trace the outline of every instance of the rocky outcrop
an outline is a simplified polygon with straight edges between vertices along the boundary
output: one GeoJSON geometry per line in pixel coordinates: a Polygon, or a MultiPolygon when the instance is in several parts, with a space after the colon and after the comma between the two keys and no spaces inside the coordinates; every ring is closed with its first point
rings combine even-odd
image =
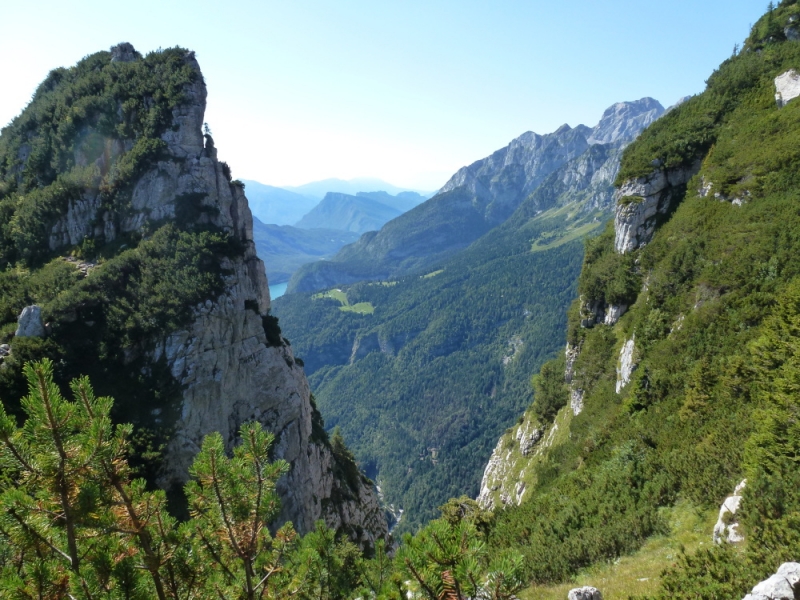
{"type": "Polygon", "coordinates": [[[630,340],[627,340],[621,349],[617,370],[616,393],[619,394],[626,385],[630,382],[631,376],[637,365],[635,361],[635,336],[632,336],[630,340]]]}
{"type": "Polygon", "coordinates": [[[781,565],[776,573],[766,580],[761,582],[754,587],[750,594],[746,595],[743,600],[796,600],[800,595],[800,563],[794,562],[789,562],[781,565]]]}
{"type": "Polygon", "coordinates": [[[606,109],[599,123],[594,128],[588,139],[590,144],[612,144],[620,142],[631,142],[647,127],[665,113],[664,107],[657,101],[651,98],[643,98],[633,102],[625,102],[617,103],[606,109]]]}
{"type": "Polygon", "coordinates": [[[660,216],[665,217],[676,202],[680,201],[686,183],[699,171],[700,165],[699,161],[690,167],[682,167],[674,169],[664,169],[659,167],[648,176],[626,181],[618,189],[615,195],[617,202],[615,217],[615,248],[618,253],[624,254],[645,246],[651,240],[660,216]]]}
{"type": "Polygon", "coordinates": [[[580,588],[576,588],[569,591],[568,596],[568,600],[603,600],[602,593],[596,588],[588,586],[585,586],[580,588]]]}
{"type": "Polygon", "coordinates": [[[579,415],[583,409],[584,390],[577,387],[573,384],[574,370],[574,365],[580,353],[580,347],[572,344],[568,342],[565,351],[565,382],[568,386],[570,399],[570,408],[575,416],[579,415]]]}
{"type": "Polygon", "coordinates": [[[800,74],[795,69],[791,69],[776,77],[774,81],[776,91],[775,96],[778,107],[782,108],[787,105],[790,101],[800,96],[800,74]]]}
{"type": "Polygon", "coordinates": [[[41,308],[37,305],[32,305],[24,308],[18,318],[18,326],[15,333],[15,337],[45,337],[46,333],[44,324],[42,318],[41,308]]]}
{"type": "Polygon", "coordinates": [[[597,324],[603,324],[609,326],[615,325],[623,315],[627,312],[628,306],[624,304],[607,304],[601,301],[584,302],[582,297],[580,310],[581,320],[581,327],[586,328],[590,328],[597,324]]]}
{"type": "MultiPolygon", "coordinates": [[[[165,332],[162,337],[128,350],[128,354],[144,356],[150,364],[165,365],[179,387],[177,418],[171,425],[175,431],[165,450],[158,484],[167,489],[185,484],[189,468],[206,434],[218,430],[231,449],[241,424],[255,419],[275,435],[274,456],[290,463],[290,472],[277,483],[282,503],[281,521],[291,520],[299,532],[311,531],[318,518],[348,534],[354,541],[366,547],[387,534],[386,524],[370,483],[364,478],[348,482],[337,477],[337,459],[322,435],[312,436],[313,410],[308,383],[287,342],[281,338],[270,316],[270,296],[264,265],[255,252],[252,218],[243,186],[230,180],[230,171],[219,160],[211,136],[202,134],[207,89],[193,53],[187,52],[184,63],[198,74],[184,90],[185,101],[172,110],[172,126],[161,136],[167,147],[161,159],[133,182],[130,207],[115,214],[90,196],[75,202],[53,229],[50,241],[55,247],[76,243],[85,236],[112,240],[122,233],[140,230],[152,223],[181,218],[181,227],[207,226],[229,234],[236,242],[237,252],[217,257],[224,284],[221,294],[193,308],[193,321],[180,331],[165,332]]],[[[138,55],[128,44],[111,50],[114,60],[137,60],[138,55]]],[[[129,147],[122,144],[114,152],[124,153],[129,147]]]]}
{"type": "Polygon", "coordinates": [[[739,530],[739,523],[736,515],[740,507],[742,499],[742,493],[747,484],[745,479],[735,489],[733,495],[726,498],[721,507],[719,513],[718,520],[714,527],[712,539],[715,544],[722,544],[723,542],[736,543],[744,541],[744,536],[739,530]]]}

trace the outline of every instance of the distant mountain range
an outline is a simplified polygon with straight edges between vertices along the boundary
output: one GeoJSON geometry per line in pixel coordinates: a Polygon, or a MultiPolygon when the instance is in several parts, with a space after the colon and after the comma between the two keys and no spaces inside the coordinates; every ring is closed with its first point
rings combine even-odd
{"type": "Polygon", "coordinates": [[[432,196],[434,192],[426,192],[398,187],[376,178],[357,178],[349,180],[332,178],[297,186],[283,186],[285,190],[320,200],[329,192],[334,192],[352,195],[356,195],[360,192],[370,192],[380,190],[395,195],[409,191],[416,191],[427,197],[432,196]]]}
{"type": "MultiPolygon", "coordinates": [[[[664,113],[662,105],[652,98],[644,98],[637,101],[617,103],[607,109],[595,127],[564,125],[554,132],[543,136],[529,131],[491,155],[459,170],[434,197],[388,223],[378,232],[365,233],[355,244],[344,247],[332,260],[304,266],[290,280],[289,291],[312,291],[337,285],[401,275],[433,265],[469,245],[494,227],[504,222],[546,180],[564,166],[587,153],[588,160],[599,146],[606,146],[600,153],[606,155],[628,144],[647,126],[664,113]]],[[[608,201],[611,189],[610,182],[603,185],[608,201]]]]}
{"type": "Polygon", "coordinates": [[[407,192],[399,196],[394,196],[382,191],[368,193],[360,192],[355,196],[347,194],[332,192],[327,193],[323,200],[297,223],[297,227],[306,229],[323,227],[362,234],[366,232],[379,230],[384,224],[424,201],[424,197],[413,192],[407,192]]]}
{"type": "Polygon", "coordinates": [[[356,196],[332,192],[327,194],[321,202],[278,188],[247,180],[245,185],[253,207],[254,219],[254,238],[258,255],[266,264],[270,284],[286,283],[293,273],[303,265],[332,257],[343,245],[354,243],[363,232],[378,230],[387,222],[424,201],[426,197],[414,192],[401,192],[395,196],[384,191],[370,192],[359,192],[356,196]]]}

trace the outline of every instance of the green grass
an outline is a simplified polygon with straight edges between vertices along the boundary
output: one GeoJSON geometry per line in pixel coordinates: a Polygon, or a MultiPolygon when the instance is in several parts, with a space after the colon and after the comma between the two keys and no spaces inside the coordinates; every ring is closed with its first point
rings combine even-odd
{"type": "Polygon", "coordinates": [[[541,243],[547,240],[536,240],[531,247],[531,252],[539,252],[555,248],[585,236],[599,227],[605,224],[602,220],[595,222],[590,222],[569,231],[564,235],[549,243],[541,243]]]}
{"type": "Polygon", "coordinates": [[[345,292],[340,289],[334,289],[328,291],[316,294],[311,298],[314,299],[330,298],[339,301],[341,305],[339,308],[342,312],[351,312],[364,315],[365,314],[373,314],[375,309],[371,302],[362,302],[352,305],[351,306],[345,292]]]}
{"type": "Polygon", "coordinates": [[[572,588],[590,585],[599,589],[606,600],[613,600],[652,594],[657,591],[662,571],[674,564],[683,547],[685,553],[692,553],[704,546],[709,546],[716,517],[716,510],[701,511],[687,501],[681,500],[673,507],[664,509],[662,514],[669,524],[671,531],[669,535],[660,535],[650,538],[640,550],[630,555],[622,557],[612,563],[599,564],[578,573],[570,583],[549,586],[537,585],[523,591],[517,596],[522,600],[563,600],[572,588]]]}
{"type": "Polygon", "coordinates": [[[423,276],[420,277],[423,279],[428,279],[436,276],[444,272],[444,269],[440,269],[435,271],[434,271],[423,276]]]}

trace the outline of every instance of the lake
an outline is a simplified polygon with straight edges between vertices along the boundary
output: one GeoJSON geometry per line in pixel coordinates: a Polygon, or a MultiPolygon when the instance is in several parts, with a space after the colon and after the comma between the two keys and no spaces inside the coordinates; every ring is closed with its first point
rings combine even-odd
{"type": "Polygon", "coordinates": [[[285,294],[288,284],[288,282],[278,284],[269,286],[270,296],[273,300],[285,294]]]}

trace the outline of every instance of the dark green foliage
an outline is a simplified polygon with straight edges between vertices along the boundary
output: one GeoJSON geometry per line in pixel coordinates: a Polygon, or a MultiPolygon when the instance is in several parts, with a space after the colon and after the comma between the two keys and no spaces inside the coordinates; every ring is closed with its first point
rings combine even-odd
{"type": "Polygon", "coordinates": [[[301,357],[328,427],[339,426],[363,469],[382,486],[387,501],[405,510],[400,529],[412,531],[436,515],[436,507],[451,497],[477,494],[482,471],[499,436],[531,402],[530,373],[563,348],[564,310],[572,296],[581,258],[580,241],[531,254],[530,243],[543,231],[557,231],[566,227],[562,219],[518,223],[494,232],[443,266],[443,271],[425,279],[415,275],[383,284],[360,283],[344,288],[350,303],[369,302],[376,308],[372,316],[340,311],[339,301],[290,293],[272,303],[296,354],[301,357]]]}
{"type": "Polygon", "coordinates": [[[53,71],[39,88],[25,111],[3,130],[0,136],[0,268],[21,261],[29,265],[39,265],[48,255],[48,235],[56,217],[64,212],[68,202],[85,195],[101,197],[102,203],[124,211],[132,182],[161,156],[166,146],[160,137],[172,123],[172,110],[185,100],[185,88],[200,76],[187,60],[187,51],[177,48],[149,54],[145,59],[128,62],[111,62],[109,53],[102,52],[89,56],[72,68],[53,71]]]}
{"type": "Polygon", "coordinates": [[[602,234],[596,237],[587,240],[583,267],[579,280],[579,291],[586,303],[599,302],[604,304],[629,305],[635,299],[641,285],[640,279],[636,272],[633,256],[620,256],[614,252],[614,230],[613,223],[609,222],[602,234]]]}
{"type": "Polygon", "coordinates": [[[534,401],[532,407],[534,413],[542,423],[551,423],[560,409],[568,403],[568,391],[564,380],[565,360],[563,355],[559,358],[548,362],[543,365],[539,373],[532,378],[532,384],[534,391],[534,401]]]}
{"type": "Polygon", "coordinates": [[[648,535],[661,529],[657,510],[682,496],[701,506],[716,507],[745,476],[748,480],[739,519],[747,540],[745,547],[725,546],[682,556],[665,572],[657,598],[740,598],[782,563],[800,556],[800,496],[797,389],[800,384],[800,267],[794,258],[800,250],[800,215],[797,210],[799,159],[794,142],[800,130],[800,105],[775,106],[773,77],[800,64],[800,44],[780,41],[775,22],[784,28],[790,14],[798,14],[796,2],[784,2],[756,25],[744,51],[723,64],[709,80],[707,91],[653,125],[625,153],[620,179],[647,174],[655,158],[668,168],[702,159],[700,175],[688,184],[683,203],[660,225],[650,244],[623,257],[613,252],[611,231],[589,242],[579,288],[586,302],[613,302],[611,285],[619,285],[631,309],[614,328],[603,326],[583,330],[576,306],[570,310],[569,340],[581,348],[572,384],[585,391],[584,412],[570,421],[569,441],[553,448],[537,469],[537,486],[522,506],[499,512],[491,540],[498,548],[519,547],[526,553],[528,574],[536,581],[562,581],[580,567],[636,549],[648,535]],[[618,395],[613,391],[621,341],[634,338],[637,367],[632,381],[618,395]],[[698,196],[701,180],[721,198],[698,196]]]}

